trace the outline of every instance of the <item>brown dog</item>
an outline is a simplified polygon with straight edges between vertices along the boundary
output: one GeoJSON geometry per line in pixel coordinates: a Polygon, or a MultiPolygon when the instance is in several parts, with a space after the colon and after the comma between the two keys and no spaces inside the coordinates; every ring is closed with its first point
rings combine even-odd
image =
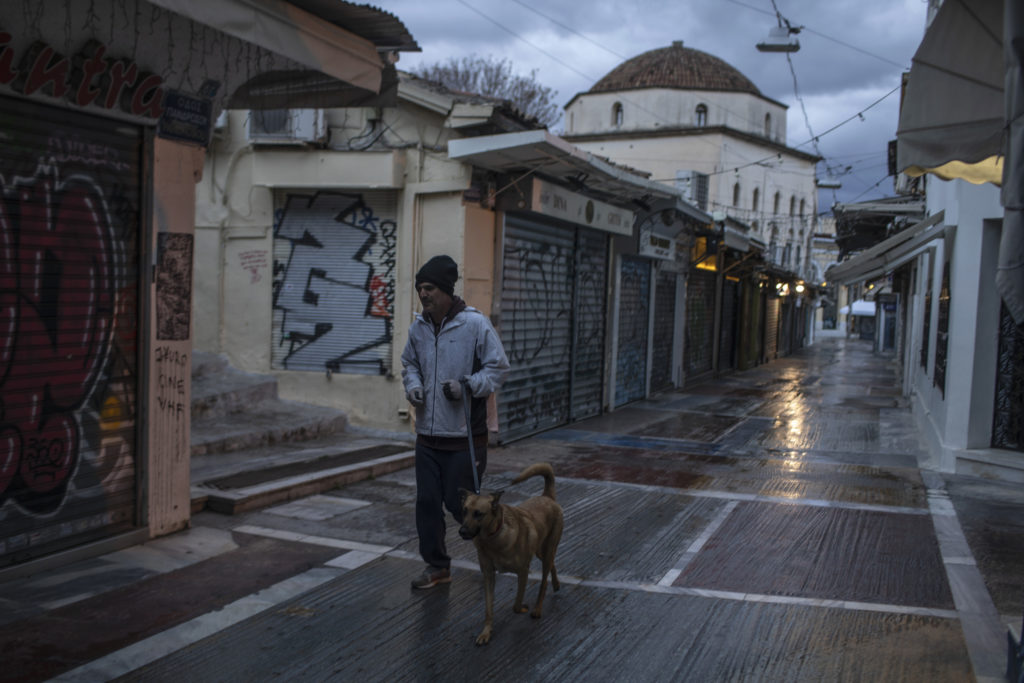
{"type": "Polygon", "coordinates": [[[512,482],[519,483],[533,476],[543,476],[545,481],[543,495],[527,499],[519,507],[500,504],[501,491],[488,495],[475,494],[462,489],[462,502],[463,523],[459,531],[462,538],[474,541],[485,585],[485,626],[475,641],[479,646],[488,643],[492,632],[495,579],[497,571],[516,573],[518,580],[518,588],[513,608],[516,613],[524,613],[528,609],[523,602],[531,562],[534,555],[541,560],[542,576],[537,602],[531,614],[534,618],[541,618],[549,571],[553,590],[558,591],[559,584],[553,559],[563,530],[563,511],[556,501],[553,469],[549,463],[538,463],[526,467],[512,482]]]}

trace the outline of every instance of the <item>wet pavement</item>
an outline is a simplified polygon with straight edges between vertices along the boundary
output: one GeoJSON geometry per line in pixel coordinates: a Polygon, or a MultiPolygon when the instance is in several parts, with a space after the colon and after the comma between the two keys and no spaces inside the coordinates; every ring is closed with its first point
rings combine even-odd
{"type": "MultiPolygon", "coordinates": [[[[1020,625],[1024,602],[1024,495],[1019,486],[917,469],[924,459],[907,403],[894,388],[895,366],[858,339],[827,338],[794,356],[625,407],[613,413],[491,450],[484,489],[505,489],[503,502],[514,504],[540,492],[540,480],[510,485],[519,468],[539,460],[553,463],[566,522],[556,561],[562,589],[548,595],[542,620],[511,612],[516,579],[501,574],[496,585],[495,636],[485,648],[473,645],[483,620],[482,584],[472,545],[448,530],[455,571],[452,584],[420,593],[408,585],[421,568],[413,526],[414,480],[411,468],[288,503],[229,517],[207,511],[194,516],[192,531],[53,572],[0,585],[0,641],[5,644],[0,680],[42,680],[62,673],[61,680],[353,680],[533,680],[998,681],[1005,668],[1007,624],[1020,625]]],[[[536,576],[526,592],[529,603],[537,592],[536,576]]]]}

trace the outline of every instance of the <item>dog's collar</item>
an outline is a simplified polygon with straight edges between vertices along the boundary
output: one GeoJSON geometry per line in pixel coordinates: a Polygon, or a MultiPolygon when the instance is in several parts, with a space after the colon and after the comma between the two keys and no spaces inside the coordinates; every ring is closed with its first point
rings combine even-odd
{"type": "Polygon", "coordinates": [[[489,533],[487,537],[493,537],[497,535],[502,528],[503,524],[503,515],[499,520],[498,524],[494,531],[489,533]]]}

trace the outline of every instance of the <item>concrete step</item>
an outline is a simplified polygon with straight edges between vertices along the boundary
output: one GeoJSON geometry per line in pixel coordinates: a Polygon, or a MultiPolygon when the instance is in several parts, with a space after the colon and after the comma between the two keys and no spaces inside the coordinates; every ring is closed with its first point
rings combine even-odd
{"type": "Polygon", "coordinates": [[[210,455],[192,460],[192,512],[196,513],[205,509],[224,514],[234,514],[319,493],[347,484],[382,475],[411,466],[414,460],[412,438],[388,438],[370,437],[346,432],[325,436],[305,442],[287,441],[271,446],[210,455]]]}
{"type": "Polygon", "coordinates": [[[296,441],[306,441],[344,431],[348,425],[345,414],[335,409],[297,402],[274,399],[251,404],[246,410],[222,415],[206,416],[192,420],[191,439],[191,453],[193,458],[206,456],[212,453],[224,453],[296,441]]]}
{"type": "Polygon", "coordinates": [[[271,376],[241,371],[231,366],[224,355],[197,351],[193,353],[191,415],[193,419],[220,417],[246,410],[252,405],[277,398],[277,379],[271,376]]]}

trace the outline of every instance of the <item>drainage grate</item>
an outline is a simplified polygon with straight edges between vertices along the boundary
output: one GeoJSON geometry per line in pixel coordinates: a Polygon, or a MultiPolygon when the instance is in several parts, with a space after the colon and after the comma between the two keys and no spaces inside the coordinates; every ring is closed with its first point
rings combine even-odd
{"type": "Polygon", "coordinates": [[[240,489],[280,479],[363,462],[411,450],[410,445],[398,444],[384,444],[333,455],[322,456],[318,458],[234,474],[204,482],[202,486],[221,490],[240,489]]]}

